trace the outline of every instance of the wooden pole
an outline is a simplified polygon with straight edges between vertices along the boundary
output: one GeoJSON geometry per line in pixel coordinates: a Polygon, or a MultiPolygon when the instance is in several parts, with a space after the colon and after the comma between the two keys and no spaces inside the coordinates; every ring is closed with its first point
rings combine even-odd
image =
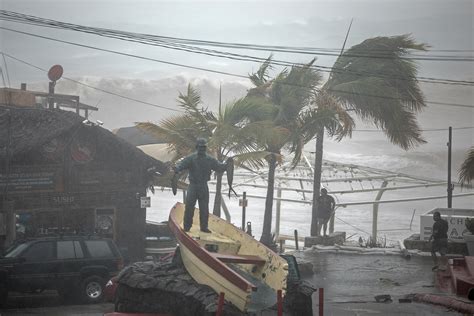
{"type": "Polygon", "coordinates": [[[296,250],[299,250],[298,235],[298,231],[296,230],[294,230],[295,244],[296,250]]]}
{"type": "Polygon", "coordinates": [[[280,289],[278,290],[277,291],[277,315],[279,316],[283,316],[283,305],[282,294],[282,290],[280,289]]]}
{"type": "Polygon", "coordinates": [[[49,109],[53,109],[54,107],[54,93],[55,83],[57,82],[51,81],[49,83],[49,92],[48,107],[49,109]]]}
{"type": "Polygon", "coordinates": [[[448,180],[447,189],[447,206],[448,208],[452,208],[452,197],[453,187],[451,181],[451,161],[452,141],[452,128],[450,125],[449,129],[448,144],[447,142],[448,150],[448,177],[447,182],[448,180]]]}
{"type": "Polygon", "coordinates": [[[219,316],[223,315],[223,309],[225,293],[224,292],[220,292],[218,300],[218,304],[216,314],[216,316],[219,316]]]}
{"type": "Polygon", "coordinates": [[[244,190],[243,194],[242,203],[242,230],[245,231],[246,215],[246,193],[244,190]]]}
{"type": "Polygon", "coordinates": [[[323,316],[324,314],[324,288],[319,288],[319,316],[323,316]]]}
{"type": "Polygon", "coordinates": [[[384,180],[378,193],[375,200],[377,203],[373,203],[373,214],[372,233],[372,241],[374,245],[376,245],[377,239],[377,235],[378,215],[378,201],[381,199],[382,195],[385,190],[384,189],[388,184],[388,180],[384,180]]]}

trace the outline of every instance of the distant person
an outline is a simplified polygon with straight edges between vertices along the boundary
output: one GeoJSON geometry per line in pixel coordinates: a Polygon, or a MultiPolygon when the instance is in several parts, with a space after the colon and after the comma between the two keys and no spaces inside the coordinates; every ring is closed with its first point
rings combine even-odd
{"type": "Polygon", "coordinates": [[[220,162],[206,153],[207,143],[205,139],[199,138],[196,144],[196,152],[184,158],[174,169],[175,173],[178,174],[184,170],[189,170],[189,184],[186,197],[184,219],[184,230],[189,231],[192,226],[196,200],[199,204],[200,218],[200,228],[201,232],[212,233],[208,228],[209,206],[209,191],[207,183],[209,181],[212,170],[219,172],[224,172],[231,161],[230,159],[225,163],[220,162]]]}
{"type": "Polygon", "coordinates": [[[329,220],[334,213],[335,207],[335,201],[333,197],[327,194],[327,190],[324,188],[320,190],[321,194],[317,200],[318,206],[317,210],[318,230],[318,234],[321,235],[321,227],[323,230],[324,236],[327,236],[327,224],[329,220]]]}
{"type": "Polygon", "coordinates": [[[447,261],[446,258],[448,239],[447,233],[448,231],[448,222],[441,218],[440,212],[436,211],[433,214],[433,218],[434,222],[432,230],[432,234],[429,239],[429,241],[433,240],[432,243],[431,253],[433,260],[434,264],[433,271],[438,269],[438,259],[435,252],[439,252],[441,256],[441,265],[438,270],[445,270],[447,261]]]}

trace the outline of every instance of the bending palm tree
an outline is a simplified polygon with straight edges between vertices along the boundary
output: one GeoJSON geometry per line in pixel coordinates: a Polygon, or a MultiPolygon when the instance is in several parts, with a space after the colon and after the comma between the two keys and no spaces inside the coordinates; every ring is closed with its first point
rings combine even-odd
{"type": "MultiPolygon", "coordinates": [[[[425,106],[424,98],[416,79],[417,69],[416,64],[412,60],[404,58],[411,50],[426,50],[427,46],[416,42],[407,35],[390,37],[378,37],[366,40],[360,44],[354,46],[341,55],[334,64],[330,77],[320,91],[320,97],[317,101],[319,107],[331,107],[336,106],[356,115],[363,120],[372,123],[378,128],[382,129],[391,142],[406,150],[425,142],[422,136],[415,114],[425,106]]],[[[316,136],[316,144],[311,231],[311,235],[317,235],[317,202],[321,181],[321,173],[323,148],[324,128],[320,128],[316,136]]]]}
{"type": "MultiPolygon", "coordinates": [[[[138,123],[137,127],[167,143],[170,151],[176,152],[175,161],[193,152],[197,137],[203,137],[208,139],[208,147],[218,160],[222,161],[231,155],[235,156],[237,164],[253,167],[263,167],[263,158],[266,153],[261,151],[254,135],[259,135],[258,130],[268,130],[265,122],[250,122],[248,118],[249,114],[260,116],[266,116],[267,107],[261,101],[254,98],[239,99],[223,107],[219,106],[219,111],[217,115],[202,106],[199,92],[189,84],[186,94],[179,93],[178,105],[184,110],[183,114],[164,120],[158,125],[148,122],[138,123]]],[[[223,173],[217,173],[217,180],[213,214],[220,216],[222,180],[223,173]]]]}
{"type": "Polygon", "coordinates": [[[271,67],[271,55],[261,66],[258,71],[250,76],[251,81],[256,87],[248,91],[248,96],[253,96],[265,99],[273,105],[272,121],[275,129],[280,131],[266,138],[262,144],[270,154],[266,158],[269,166],[268,173],[268,184],[266,198],[262,234],[260,241],[267,245],[272,245],[271,227],[276,165],[281,161],[281,152],[284,147],[288,147],[290,151],[294,153],[293,166],[299,161],[305,142],[314,135],[314,126],[325,126],[331,131],[341,130],[339,118],[333,109],[318,112],[312,111],[310,107],[314,96],[314,89],[321,78],[318,72],[312,67],[314,60],[305,65],[293,66],[290,71],[285,69],[273,79],[269,80],[268,71],[271,67]]]}

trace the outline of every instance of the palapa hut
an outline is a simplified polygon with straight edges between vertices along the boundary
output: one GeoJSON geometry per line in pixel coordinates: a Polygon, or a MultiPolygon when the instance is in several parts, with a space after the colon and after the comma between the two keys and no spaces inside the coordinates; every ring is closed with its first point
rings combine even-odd
{"type": "Polygon", "coordinates": [[[142,258],[144,253],[144,240],[146,209],[141,207],[141,197],[146,197],[146,189],[151,187],[155,176],[167,173],[167,165],[150,157],[102,127],[92,124],[73,112],[56,109],[52,109],[0,106],[0,237],[5,237],[8,244],[14,237],[31,237],[49,234],[99,234],[115,239],[125,257],[133,260],[142,258]]]}

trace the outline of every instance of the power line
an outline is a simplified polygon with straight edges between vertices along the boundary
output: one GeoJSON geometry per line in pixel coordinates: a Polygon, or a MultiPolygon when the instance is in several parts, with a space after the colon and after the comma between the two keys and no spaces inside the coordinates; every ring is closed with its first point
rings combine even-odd
{"type": "MultiPolygon", "coordinates": [[[[0,20],[2,15],[8,20],[19,23],[23,23],[46,27],[76,31],[106,37],[155,46],[171,49],[212,56],[215,57],[254,62],[263,62],[265,58],[206,49],[181,44],[194,41],[199,43],[203,41],[175,38],[146,34],[127,32],[101,28],[97,28],[62,22],[40,18],[3,10],[0,10],[0,20]],[[174,41],[170,43],[170,38],[174,41]]],[[[422,77],[417,77],[399,78],[378,73],[364,72],[358,72],[331,67],[312,65],[311,67],[327,73],[339,72],[350,73],[363,76],[368,74],[376,77],[387,78],[398,80],[405,80],[416,79],[421,82],[442,84],[473,85],[474,82],[459,80],[422,77]]],[[[293,64],[285,61],[273,60],[273,64],[284,66],[292,66],[293,64]]],[[[368,55],[354,56],[345,54],[346,57],[377,57],[376,55],[372,56],[368,55]]],[[[248,44],[240,44],[250,48],[248,44]]],[[[215,44],[221,42],[211,42],[215,44]]],[[[311,54],[316,55],[313,51],[311,54]]],[[[339,54],[334,55],[339,57],[339,54]]]]}
{"type": "MultiPolygon", "coordinates": [[[[112,50],[104,49],[86,45],[60,40],[38,35],[32,35],[42,38],[51,39],[51,40],[73,45],[116,54],[125,56],[162,63],[175,65],[181,67],[195,69],[215,73],[222,74],[235,77],[248,79],[247,76],[226,72],[217,71],[205,68],[200,67],[196,67],[183,64],[169,62],[152,58],[145,57],[132,54],[124,53],[112,50]]],[[[328,89],[329,91],[336,92],[353,95],[373,97],[383,99],[400,100],[406,102],[411,102],[411,100],[407,100],[393,97],[376,95],[345,91],[336,89],[328,89]]],[[[462,107],[473,108],[474,106],[462,104],[450,103],[444,103],[432,101],[425,101],[424,103],[430,104],[431,103],[439,105],[444,105],[462,107]]],[[[8,57],[12,58],[39,69],[45,71],[47,71],[43,69],[23,61],[5,53],[8,57]]],[[[306,88],[302,86],[294,84],[286,83],[284,84],[306,88]]],[[[16,32],[23,33],[27,35],[30,35],[29,33],[20,31],[13,31],[16,32]]],[[[140,103],[144,103],[144,101],[136,100],[140,103]]],[[[151,106],[157,106],[154,104],[149,103],[151,106]]],[[[0,27],[0,29],[5,29],[7,28],[0,27]]],[[[109,92],[105,93],[113,94],[109,92]]],[[[179,110],[173,109],[175,111],[179,110]]]]}
{"type": "MultiPolygon", "coordinates": [[[[0,19],[18,23],[28,24],[45,27],[65,29],[94,34],[102,36],[118,36],[118,35],[152,40],[156,40],[183,44],[190,44],[204,46],[211,46],[232,48],[258,50],[273,51],[318,55],[339,56],[339,49],[334,49],[307,47],[299,47],[251,44],[222,42],[182,38],[156,35],[128,32],[104,28],[91,27],[38,17],[5,10],[0,10],[0,19]]],[[[428,56],[420,58],[415,58],[405,57],[406,59],[421,60],[461,61],[474,61],[473,56],[452,56],[449,58],[442,56],[428,56]]],[[[370,50],[368,54],[356,55],[351,55],[351,57],[388,58],[391,56],[373,55],[374,50],[370,50]]],[[[438,52],[468,52],[472,50],[438,50],[438,52]]],[[[379,52],[389,51],[380,49],[379,52]]]]}
{"type": "MultiPolygon", "coordinates": [[[[351,131],[356,132],[383,132],[383,130],[377,129],[354,129],[351,131]]],[[[448,130],[445,128],[437,128],[435,129],[420,129],[420,131],[425,132],[435,132],[442,131],[446,132],[448,130]]],[[[474,129],[474,126],[468,126],[466,127],[455,127],[451,129],[453,130],[463,130],[474,129]]]]}
{"type": "Polygon", "coordinates": [[[213,70],[208,69],[204,68],[191,66],[178,63],[170,62],[162,60],[146,57],[136,55],[97,47],[67,41],[56,39],[49,37],[16,30],[11,29],[3,27],[0,27],[2,29],[31,36],[50,40],[80,47],[92,49],[101,51],[120,55],[130,57],[162,63],[176,66],[205,71],[220,74],[239,77],[243,78],[248,79],[248,77],[243,75],[239,75],[231,73],[213,70]]]}
{"type": "MultiPolygon", "coordinates": [[[[192,66],[155,59],[121,52],[77,43],[53,38],[49,37],[7,28],[3,27],[0,27],[2,29],[30,36],[49,40],[71,45],[102,51],[135,58],[147,60],[193,69],[205,71],[220,74],[238,77],[248,79],[247,76],[205,68],[192,66]]],[[[463,81],[447,79],[428,78],[422,77],[417,81],[429,83],[435,83],[453,85],[467,85],[472,86],[474,82],[468,81],[463,81]],[[441,81],[431,81],[433,80],[443,80],[441,81]]],[[[266,60],[265,58],[252,57],[253,59],[232,58],[228,58],[239,60],[259,62],[266,60]]],[[[327,72],[342,72],[334,68],[329,67],[317,66],[317,68],[328,68],[333,70],[321,70],[327,72]]],[[[285,62],[284,66],[289,66],[293,64],[285,62]]],[[[389,76],[378,76],[382,78],[393,78],[389,76]]],[[[352,72],[358,75],[364,75],[361,73],[352,72]]],[[[277,60],[276,65],[282,65],[277,60]]],[[[370,75],[374,75],[371,73],[366,71],[370,75]]],[[[409,80],[401,78],[400,80],[409,80]]]]}
{"type": "MultiPolygon", "coordinates": [[[[183,112],[183,111],[151,103],[126,96],[113,92],[106,90],[90,85],[84,83],[67,77],[61,77],[67,80],[87,87],[95,90],[122,98],[139,103],[152,106],[155,107],[169,110],[179,112],[183,112]]],[[[10,55],[4,52],[1,53],[10,58],[25,64],[42,71],[44,72],[48,72],[49,71],[45,69],[37,66],[25,61],[10,55]]]]}

